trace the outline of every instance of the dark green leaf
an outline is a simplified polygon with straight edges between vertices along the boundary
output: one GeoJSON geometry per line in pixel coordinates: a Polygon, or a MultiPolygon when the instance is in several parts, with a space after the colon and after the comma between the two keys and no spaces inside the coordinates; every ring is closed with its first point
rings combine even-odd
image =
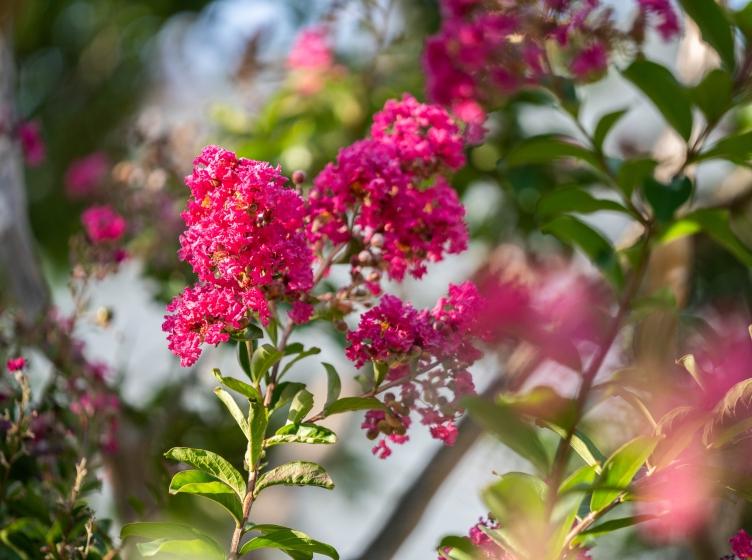
{"type": "Polygon", "coordinates": [[[262,329],[255,325],[249,324],[243,331],[237,332],[232,334],[232,339],[242,341],[247,341],[259,339],[263,338],[263,333],[262,329]]]}
{"type": "Polygon", "coordinates": [[[661,65],[644,59],[637,59],[623,72],[624,76],[636,86],[651,100],[667,121],[687,142],[691,136],[693,120],[691,104],[685,89],[668,69],[661,65]]]}
{"type": "Polygon", "coordinates": [[[676,212],[683,204],[689,200],[693,191],[693,185],[691,181],[688,177],[680,177],[675,179],[669,184],[662,183],[652,178],[647,178],[643,185],[643,191],[646,199],[650,205],[657,220],[661,222],[667,222],[671,220],[676,212]]]}
{"type": "Polygon", "coordinates": [[[610,282],[617,287],[621,287],[624,281],[623,273],[613,246],[604,236],[585,223],[571,216],[561,216],[544,225],[542,230],[555,236],[564,243],[576,246],[583,251],[588,258],[599,268],[610,282]]]}
{"type": "Polygon", "coordinates": [[[543,135],[525,139],[511,150],[503,160],[511,167],[532,164],[546,164],[558,159],[576,159],[586,162],[595,168],[599,168],[599,161],[593,152],[585,146],[577,143],[571,138],[553,135],[543,135]]]}
{"type": "Polygon", "coordinates": [[[313,462],[301,461],[293,461],[274,468],[266,472],[260,476],[256,484],[255,493],[256,495],[269,486],[278,485],[311,486],[315,486],[327,489],[334,489],[334,483],[323,467],[313,462]]]}
{"type": "Polygon", "coordinates": [[[199,470],[186,470],[176,474],[171,481],[169,489],[169,494],[188,493],[195,494],[211,500],[217,503],[227,510],[233,517],[238,527],[242,522],[242,504],[240,499],[230,487],[204,472],[199,470]]]}
{"type": "Polygon", "coordinates": [[[324,555],[334,560],[338,560],[339,556],[335,549],[329,545],[313,539],[304,533],[289,529],[281,529],[251,539],[242,546],[240,552],[241,556],[247,554],[252,551],[263,548],[272,548],[287,551],[295,551],[307,553],[315,553],[324,555]]]}
{"type": "Polygon", "coordinates": [[[699,27],[703,40],[710,44],[718,53],[726,68],[733,71],[735,67],[735,48],[732,28],[728,19],[716,0],[680,0],[681,5],[685,11],[695,22],[699,27]]]}
{"type": "Polygon", "coordinates": [[[546,450],[535,429],[529,424],[523,421],[513,409],[505,405],[492,403],[474,396],[463,401],[471,416],[481,427],[498,438],[504,444],[524,458],[528,460],[541,472],[547,472],[549,460],[546,450]]]}
{"type": "Polygon", "coordinates": [[[226,459],[215,453],[206,450],[183,447],[175,447],[165,453],[165,457],[171,460],[188,464],[204,472],[225,483],[236,492],[242,501],[245,494],[245,481],[241,475],[226,459]]]}
{"type": "Polygon", "coordinates": [[[617,183],[624,194],[629,197],[639,185],[643,184],[647,178],[652,177],[657,164],[656,160],[641,158],[639,159],[633,159],[622,162],[619,166],[616,175],[617,183]]]}
{"type": "Polygon", "coordinates": [[[733,12],[732,16],[734,21],[745,36],[748,44],[752,41],[752,2],[748,2],[746,6],[737,11],[733,12]]]}
{"type": "Polygon", "coordinates": [[[598,199],[581,187],[571,187],[562,189],[556,189],[544,195],[538,203],[537,212],[541,217],[552,217],[564,213],[573,213],[588,214],[601,211],[611,211],[632,215],[624,206],[612,200],[598,199]]]}
{"type": "Polygon", "coordinates": [[[338,373],[334,366],[328,363],[322,363],[327,373],[327,397],[325,405],[325,409],[331,406],[339,397],[341,390],[341,381],[338,373]]]}
{"type": "Polygon", "coordinates": [[[751,166],[750,160],[752,160],[752,131],[740,134],[726,137],[719,141],[713,146],[706,151],[695,157],[693,161],[702,161],[714,159],[721,159],[730,161],[738,165],[751,166]]]}
{"type": "Polygon", "coordinates": [[[267,438],[264,446],[269,447],[280,444],[293,443],[318,444],[331,444],[336,443],[336,434],[327,428],[313,424],[302,423],[304,424],[287,424],[279,429],[274,436],[267,438]]]}
{"type": "Polygon", "coordinates": [[[264,344],[255,350],[251,362],[251,379],[256,383],[266,374],[268,370],[282,358],[282,353],[275,347],[270,344],[264,344]]]}
{"type": "Polygon", "coordinates": [[[325,408],[325,415],[330,416],[336,414],[350,411],[367,410],[387,410],[387,407],[380,401],[374,397],[344,397],[337,400],[325,408]]]}
{"type": "Polygon", "coordinates": [[[689,91],[694,102],[701,110],[709,123],[715,123],[727,112],[733,103],[732,99],[733,77],[724,69],[717,68],[712,70],[706,74],[701,82],[689,91]]]}
{"type": "Polygon", "coordinates": [[[606,138],[613,127],[628,111],[628,109],[617,110],[606,114],[600,118],[593,134],[593,142],[597,149],[601,150],[606,138]]]}
{"type": "Polygon", "coordinates": [[[591,497],[591,510],[598,511],[606,507],[622,493],[628,489],[629,485],[637,473],[652,453],[658,441],[658,438],[641,436],[626,443],[611,455],[605,463],[601,474],[591,497]]]}
{"type": "Polygon", "coordinates": [[[288,413],[288,418],[289,422],[296,424],[300,423],[310,411],[312,408],[314,403],[313,396],[307,389],[301,389],[294,397],[288,413]]]}
{"type": "Polygon", "coordinates": [[[253,352],[253,341],[242,342],[241,340],[237,345],[237,360],[243,372],[251,379],[253,379],[251,374],[250,357],[249,353],[253,352]]]}

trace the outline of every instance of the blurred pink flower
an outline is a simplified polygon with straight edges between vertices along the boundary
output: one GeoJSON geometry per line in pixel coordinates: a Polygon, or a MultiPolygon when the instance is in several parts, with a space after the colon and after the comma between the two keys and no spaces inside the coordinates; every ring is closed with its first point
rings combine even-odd
{"type": "Polygon", "coordinates": [[[34,121],[27,121],[19,124],[17,130],[17,135],[20,142],[26,163],[30,167],[36,167],[42,164],[46,157],[46,150],[38,122],[34,121]]]}
{"type": "Polygon", "coordinates": [[[74,199],[87,197],[94,193],[97,188],[105,177],[109,169],[110,164],[105,152],[97,151],[79,159],[73,161],[69,166],[65,174],[65,183],[66,193],[69,197],[74,199]]]}
{"type": "Polygon", "coordinates": [[[312,70],[321,71],[329,69],[333,63],[333,55],[328,41],[327,30],[324,26],[315,26],[301,30],[297,36],[288,56],[287,63],[288,68],[295,70],[312,70]]]}
{"type": "Polygon", "coordinates": [[[729,541],[732,551],[741,560],[752,558],[752,538],[744,529],[740,529],[729,541]]]}
{"type": "Polygon", "coordinates": [[[6,365],[7,369],[10,371],[19,371],[23,369],[26,365],[26,359],[23,357],[18,357],[16,358],[8,359],[6,365]]]}
{"type": "Polygon", "coordinates": [[[109,206],[104,205],[102,206],[93,206],[87,209],[82,213],[81,220],[88,237],[94,244],[110,241],[117,241],[122,237],[126,229],[126,222],[124,218],[117,213],[109,206]]]}

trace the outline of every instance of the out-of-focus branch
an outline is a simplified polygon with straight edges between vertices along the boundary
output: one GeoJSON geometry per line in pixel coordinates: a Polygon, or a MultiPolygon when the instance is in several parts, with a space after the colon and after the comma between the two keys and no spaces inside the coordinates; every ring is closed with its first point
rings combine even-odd
{"type": "Polygon", "coordinates": [[[32,235],[28,219],[22,160],[21,153],[12,133],[15,83],[15,74],[11,39],[12,35],[9,17],[4,16],[0,21],[0,273],[10,292],[11,300],[17,305],[25,320],[29,322],[38,317],[48,304],[49,292],[33,248],[32,235]]]}

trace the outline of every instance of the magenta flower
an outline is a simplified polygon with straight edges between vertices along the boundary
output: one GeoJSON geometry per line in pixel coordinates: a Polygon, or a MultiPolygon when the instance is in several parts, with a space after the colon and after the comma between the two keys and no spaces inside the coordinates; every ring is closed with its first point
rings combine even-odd
{"type": "Polygon", "coordinates": [[[26,365],[26,359],[23,357],[18,357],[16,358],[8,359],[6,363],[7,369],[12,372],[22,370],[26,365]]]}
{"type": "Polygon", "coordinates": [[[329,69],[333,64],[333,57],[331,49],[329,45],[326,28],[322,26],[316,26],[301,30],[296,38],[291,50],[288,56],[287,63],[288,68],[295,70],[309,70],[321,71],[329,69]]]}
{"type": "Polygon", "coordinates": [[[752,538],[744,529],[740,529],[729,541],[733,552],[739,559],[747,559],[752,558],[752,538]]]}
{"type": "Polygon", "coordinates": [[[680,32],[680,27],[678,15],[672,6],[670,0],[638,0],[642,13],[646,16],[653,15],[658,21],[657,29],[662,38],[666,41],[670,40],[677,36],[680,32]]]}
{"type": "Polygon", "coordinates": [[[107,174],[110,165],[107,156],[102,152],[94,152],[82,158],[73,161],[69,166],[65,174],[65,182],[66,194],[71,198],[77,199],[87,197],[94,193],[96,189],[101,183],[107,174]]]}
{"type": "Polygon", "coordinates": [[[19,124],[17,130],[17,136],[20,142],[26,163],[30,167],[37,167],[43,163],[46,157],[46,148],[43,140],[38,122],[34,121],[27,121],[19,124]]]}
{"type": "Polygon", "coordinates": [[[573,59],[570,66],[572,72],[578,79],[589,79],[602,73],[605,71],[608,63],[608,56],[605,48],[602,43],[595,43],[588,46],[578,53],[573,59]]]}
{"type": "Polygon", "coordinates": [[[93,206],[87,209],[82,213],[81,220],[87,235],[94,244],[110,241],[117,241],[124,235],[127,225],[125,219],[116,212],[110,206],[104,205],[102,206],[93,206]]]}

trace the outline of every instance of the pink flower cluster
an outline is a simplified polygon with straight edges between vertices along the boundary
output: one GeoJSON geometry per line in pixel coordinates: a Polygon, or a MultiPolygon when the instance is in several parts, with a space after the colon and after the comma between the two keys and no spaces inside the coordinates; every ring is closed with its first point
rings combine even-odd
{"type": "Polygon", "coordinates": [[[341,150],[335,162],[327,166],[315,179],[309,197],[309,238],[319,249],[328,241],[336,247],[352,241],[364,250],[358,265],[386,271],[392,279],[402,280],[407,272],[418,279],[426,272],[426,261],[441,261],[446,253],[459,253],[467,247],[467,231],[464,221],[464,208],[442,174],[464,166],[463,139],[459,129],[446,112],[438,106],[421,104],[406,94],[401,101],[389,101],[374,118],[370,137],[341,150]]]}
{"type": "Polygon", "coordinates": [[[104,205],[102,206],[93,206],[84,211],[81,216],[81,220],[87,235],[91,242],[95,244],[117,241],[124,235],[127,225],[125,219],[109,206],[104,205]]]}
{"type": "Polygon", "coordinates": [[[678,19],[668,0],[639,0],[640,11],[634,29],[628,33],[620,31],[615,25],[610,9],[601,4],[601,0],[534,0],[522,2],[509,2],[505,0],[442,0],[443,20],[441,30],[427,42],[424,57],[428,78],[428,94],[431,99],[452,109],[459,118],[467,123],[473,140],[481,139],[486,110],[492,110],[506,97],[527,86],[544,83],[556,73],[564,73],[579,81],[589,81],[599,77],[606,70],[610,53],[622,43],[642,42],[644,23],[649,17],[658,21],[658,30],[664,39],[668,40],[679,34],[678,19]],[[563,68],[555,69],[546,54],[552,45],[559,49],[563,68]]]}
{"type": "Polygon", "coordinates": [[[313,285],[312,256],[304,230],[304,202],[295,191],[284,186],[286,180],[278,169],[268,164],[237,157],[234,153],[216,146],[207,146],[195,160],[193,173],[185,179],[192,195],[183,216],[187,228],[180,238],[179,257],[190,264],[200,281],[199,285],[187,289],[170,304],[163,328],[168,334],[169,348],[181,358],[181,365],[188,366],[196,362],[202,343],[216,344],[229,339],[229,332],[241,328],[252,311],[263,324],[270,318],[269,301],[281,300],[294,302],[293,319],[302,322],[310,316],[311,309],[299,301],[313,285]]]}
{"type": "Polygon", "coordinates": [[[356,330],[348,333],[347,357],[359,367],[370,360],[388,369],[386,381],[399,382],[399,396],[388,392],[383,399],[388,410],[369,410],[362,426],[371,440],[385,435],[372,450],[383,459],[391,454],[388,442],[401,444],[408,440],[406,433],[411,423],[410,415],[414,410],[421,418],[421,423],[429,427],[432,436],[449,445],[453,444],[457,436],[456,417],[462,412],[459,401],[463,396],[474,393],[475,388],[468,367],[480,357],[480,353],[471,343],[471,333],[482,302],[473,283],[467,282],[460,285],[451,285],[448,296],[441,299],[432,310],[419,310],[391,295],[385,295],[377,306],[364,313],[356,330]]]}
{"type": "Polygon", "coordinates": [[[743,528],[729,540],[733,554],[741,560],[752,558],[752,538],[743,528]]]}
{"type": "Polygon", "coordinates": [[[23,357],[18,357],[16,358],[12,358],[7,360],[6,365],[7,369],[12,372],[19,371],[23,369],[26,365],[26,359],[23,357]]]}
{"type": "Polygon", "coordinates": [[[65,183],[66,193],[70,198],[77,199],[84,198],[93,194],[107,174],[110,165],[107,156],[102,152],[95,152],[73,161],[65,172],[65,183]]]}

